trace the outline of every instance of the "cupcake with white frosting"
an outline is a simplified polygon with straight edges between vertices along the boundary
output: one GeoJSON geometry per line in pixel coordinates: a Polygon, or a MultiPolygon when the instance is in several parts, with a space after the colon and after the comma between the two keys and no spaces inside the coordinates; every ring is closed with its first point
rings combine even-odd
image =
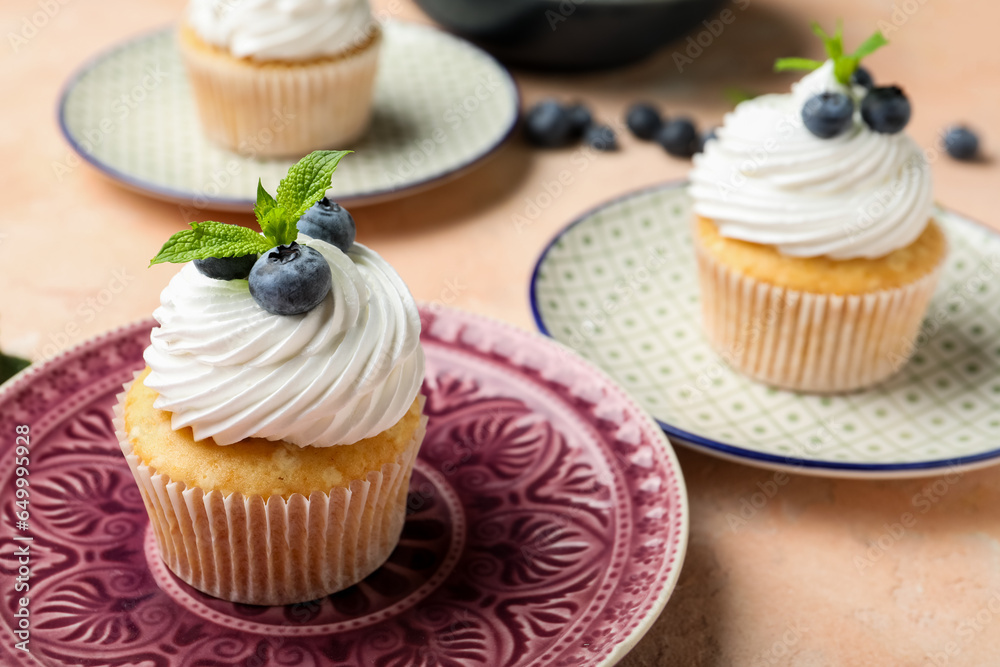
{"type": "Polygon", "coordinates": [[[180,46],[203,128],[210,139],[226,148],[255,156],[299,156],[315,149],[348,144],[361,136],[369,124],[382,32],[366,0],[190,0],[180,30],[180,46]]]}
{"type": "Polygon", "coordinates": [[[290,196],[283,182],[270,214],[266,195],[257,207],[264,234],[220,223],[201,223],[175,235],[153,261],[188,262],[163,290],[143,369],[120,396],[116,421],[120,443],[142,493],[164,562],[181,580],[210,595],[242,603],[278,605],[315,599],[350,586],[381,566],[396,545],[404,522],[409,480],[425,429],[420,390],[424,372],[419,312],[399,275],[375,252],[353,241],[353,220],[339,206],[331,216],[325,199],[314,203],[332,174],[328,159],[324,168],[301,170],[292,180],[312,178],[314,186],[306,197],[290,196]]]}
{"type": "Polygon", "coordinates": [[[861,57],[884,42],[878,34],[855,54],[843,55],[839,36],[823,36],[829,46],[835,40],[830,59],[824,63],[795,59],[794,65],[814,70],[793,86],[791,94],[763,96],[740,103],[694,161],[690,191],[696,216],[695,245],[699,264],[705,330],[712,345],[733,367],[754,378],[779,387],[810,392],[841,392],[867,387],[890,376],[907,361],[946,254],[946,239],[932,217],[931,171],[919,146],[901,131],[909,117],[909,103],[897,87],[864,87],[854,73],[861,57]]]}

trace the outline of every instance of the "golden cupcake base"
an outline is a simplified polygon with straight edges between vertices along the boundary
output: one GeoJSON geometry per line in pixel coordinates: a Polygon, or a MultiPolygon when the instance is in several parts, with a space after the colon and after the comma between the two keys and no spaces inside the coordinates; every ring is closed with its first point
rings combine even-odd
{"type": "Polygon", "coordinates": [[[247,604],[280,605],[320,598],[353,585],[382,565],[395,548],[404,524],[409,482],[426,426],[421,396],[400,423],[374,438],[350,445],[325,448],[301,448],[270,458],[253,455],[257,448],[268,445],[283,452],[283,443],[248,441],[228,446],[194,442],[189,429],[169,429],[169,414],[151,407],[155,393],[142,385],[142,373],[119,396],[114,422],[119,443],[139,487],[164,562],[172,572],[194,588],[218,598],[247,604]],[[197,470],[197,454],[205,447],[221,450],[227,459],[203,459],[206,487],[174,478],[148,461],[157,460],[164,469],[172,451],[181,462],[172,472],[186,477],[197,470]],[[309,467],[320,468],[325,456],[327,469],[336,467],[328,459],[339,457],[345,469],[296,475],[309,467]],[[260,484],[257,489],[213,488],[211,480],[260,484]],[[332,474],[339,478],[337,484],[310,489],[332,474]],[[283,489],[283,493],[254,493],[268,485],[283,489]]]}
{"type": "Polygon", "coordinates": [[[352,46],[336,56],[299,62],[258,61],[248,58],[236,58],[225,50],[206,43],[189,26],[182,26],[179,36],[180,50],[188,75],[202,126],[209,139],[223,147],[250,157],[300,156],[317,149],[346,147],[364,135],[371,118],[375,78],[382,39],[381,31],[376,25],[363,43],[352,46]]]}
{"type": "Polygon", "coordinates": [[[932,221],[922,236],[901,251],[876,260],[848,260],[841,262],[824,258],[792,258],[781,256],[774,248],[721,238],[712,222],[700,219],[695,230],[695,246],[698,263],[704,328],[711,345],[732,368],[754,379],[781,388],[803,392],[826,393],[847,392],[876,384],[897,372],[911,356],[923,318],[935,290],[946,251],[945,237],[932,221]]]}

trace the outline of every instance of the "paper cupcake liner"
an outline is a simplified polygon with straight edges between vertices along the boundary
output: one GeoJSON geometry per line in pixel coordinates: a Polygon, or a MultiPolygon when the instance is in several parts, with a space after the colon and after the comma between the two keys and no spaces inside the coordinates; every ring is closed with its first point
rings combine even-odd
{"type": "Polygon", "coordinates": [[[368,473],[365,479],[353,480],[347,488],[336,488],[327,493],[315,491],[308,497],[294,493],[286,500],[279,496],[244,496],[236,491],[228,496],[173,480],[140,461],[124,428],[123,402],[131,381],[119,395],[114,415],[115,433],[140,490],[163,559],[170,570],[189,585],[212,596],[235,602],[260,605],[282,605],[320,598],[357,583],[384,563],[397,544],[405,520],[407,492],[413,465],[425,432],[427,417],[423,417],[409,445],[396,460],[368,473]]]}
{"type": "Polygon", "coordinates": [[[339,57],[302,63],[260,64],[244,59],[238,59],[198,41],[189,28],[182,28],[180,47],[203,128],[210,140],[242,155],[257,156],[294,156],[325,148],[343,148],[365,133],[371,117],[374,83],[382,37],[380,30],[361,48],[339,57]]]}
{"type": "Polygon", "coordinates": [[[916,338],[940,274],[940,265],[924,277],[906,286],[860,295],[828,295],[781,288],[734,272],[697,247],[704,328],[711,346],[736,370],[756,380],[782,388],[805,392],[830,393],[850,391],[878,383],[897,372],[912,355],[916,338]]]}

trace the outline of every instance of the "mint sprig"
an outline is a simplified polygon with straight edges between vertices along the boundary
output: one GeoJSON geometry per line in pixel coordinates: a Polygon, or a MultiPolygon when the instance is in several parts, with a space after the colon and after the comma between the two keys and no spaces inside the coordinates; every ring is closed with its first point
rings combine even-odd
{"type": "MultiPolygon", "coordinates": [[[[827,34],[815,21],[811,26],[813,31],[823,42],[827,55],[834,63],[834,74],[839,83],[846,86],[850,84],[851,77],[858,68],[862,59],[890,42],[878,30],[865,40],[853,53],[848,54],[844,53],[842,25],[839,21],[834,35],[827,34]]],[[[775,71],[786,71],[791,70],[812,71],[820,67],[823,63],[816,60],[804,58],[784,58],[776,60],[774,67],[775,71]]]]}
{"type": "Polygon", "coordinates": [[[297,224],[300,217],[325,195],[333,174],[342,158],[352,151],[315,151],[293,165],[278,185],[276,198],[269,195],[259,179],[254,213],[262,234],[241,226],[212,221],[190,223],[191,229],[180,231],[170,237],[150,262],[150,266],[161,263],[183,263],[198,259],[236,257],[252,254],[260,254],[276,246],[289,244],[297,238],[297,224]]]}

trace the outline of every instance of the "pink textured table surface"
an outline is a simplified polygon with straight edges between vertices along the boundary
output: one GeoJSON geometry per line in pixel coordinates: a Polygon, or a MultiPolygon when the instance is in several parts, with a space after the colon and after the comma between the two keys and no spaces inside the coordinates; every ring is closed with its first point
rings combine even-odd
{"type": "MultiPolygon", "coordinates": [[[[1000,468],[916,481],[866,482],[795,477],[778,479],[775,496],[738,526],[731,527],[726,515],[738,515],[753,494],[775,482],[774,474],[679,450],[690,493],[692,512],[690,549],[678,589],[660,620],[622,665],[986,665],[1000,662],[1000,468]],[[907,512],[917,517],[908,528],[898,525],[907,512]]],[[[183,0],[5,0],[0,7],[0,90],[4,91],[0,131],[0,179],[4,192],[0,226],[0,346],[36,359],[112,327],[149,315],[175,267],[144,268],[164,239],[187,223],[179,208],[124,191],[85,165],[58,176],[54,166],[70,154],[55,123],[55,100],[64,81],[85,59],[126,37],[176,20],[183,0]],[[54,16],[37,19],[45,4],[54,16]]],[[[564,77],[516,74],[527,103],[548,95],[588,101],[602,120],[618,122],[628,102],[648,97],[672,112],[691,114],[705,125],[717,123],[729,106],[721,91],[731,85],[754,91],[784,90],[792,79],[769,74],[775,56],[821,55],[806,23],[814,18],[829,26],[840,13],[845,19],[849,47],[882,24],[893,44],[869,59],[878,81],[902,83],[915,106],[909,132],[924,146],[934,146],[941,127],[958,120],[980,129],[989,159],[983,164],[963,165],[942,157],[933,162],[937,198],[943,204],[1000,229],[1000,51],[995,47],[1000,4],[933,0],[844,0],[835,4],[787,0],[741,0],[730,7],[736,18],[679,74],[673,53],[682,43],[637,66],[599,75],[564,77]]],[[[577,214],[624,191],[683,176],[690,164],[667,157],[658,147],[621,135],[622,151],[580,164],[572,149],[539,153],[515,138],[481,168],[444,186],[401,201],[355,210],[360,239],[394,263],[418,298],[458,306],[531,328],[527,296],[528,274],[548,239],[577,214]],[[534,209],[547,184],[568,168],[573,180],[545,208],[534,209]],[[532,224],[515,226],[516,215],[530,217],[532,224]]],[[[407,0],[386,0],[374,3],[400,19],[427,20],[407,0]]],[[[249,215],[205,214],[226,221],[250,221],[249,215]]]]}

